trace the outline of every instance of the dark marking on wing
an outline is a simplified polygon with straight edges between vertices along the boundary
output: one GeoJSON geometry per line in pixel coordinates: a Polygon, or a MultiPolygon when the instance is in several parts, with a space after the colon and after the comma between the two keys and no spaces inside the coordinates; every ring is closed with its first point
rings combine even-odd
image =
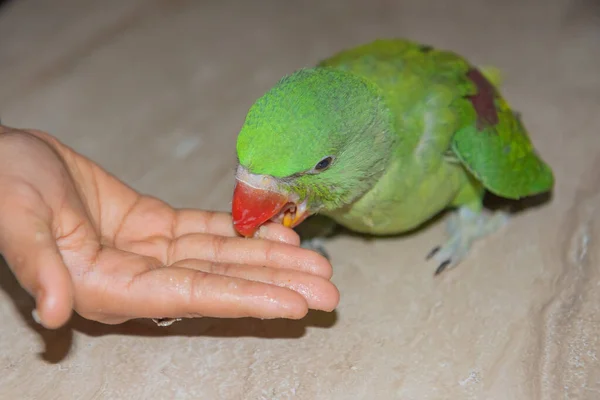
{"type": "Polygon", "coordinates": [[[477,114],[477,129],[482,130],[487,125],[495,125],[499,121],[497,111],[494,102],[496,91],[494,87],[477,68],[472,68],[467,72],[467,76],[476,86],[478,91],[477,94],[467,97],[471,102],[477,114]]]}
{"type": "Polygon", "coordinates": [[[433,47],[428,45],[420,45],[419,48],[419,50],[425,53],[427,53],[433,50],[433,47]]]}

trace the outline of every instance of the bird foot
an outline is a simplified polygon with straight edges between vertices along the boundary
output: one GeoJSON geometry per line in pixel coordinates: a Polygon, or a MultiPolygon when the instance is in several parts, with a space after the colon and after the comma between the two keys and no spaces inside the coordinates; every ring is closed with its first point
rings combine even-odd
{"type": "Polygon", "coordinates": [[[484,210],[480,212],[476,212],[467,207],[463,206],[450,217],[447,226],[447,232],[449,237],[445,244],[433,248],[427,256],[426,260],[433,259],[439,263],[434,275],[438,275],[443,271],[454,267],[460,263],[466,256],[475,240],[482,238],[495,232],[507,223],[509,218],[508,213],[501,211],[489,212],[484,210]]]}
{"type": "Polygon", "coordinates": [[[325,247],[325,239],[316,237],[315,238],[305,239],[301,240],[300,247],[317,252],[327,259],[330,262],[330,257],[325,247]]]}

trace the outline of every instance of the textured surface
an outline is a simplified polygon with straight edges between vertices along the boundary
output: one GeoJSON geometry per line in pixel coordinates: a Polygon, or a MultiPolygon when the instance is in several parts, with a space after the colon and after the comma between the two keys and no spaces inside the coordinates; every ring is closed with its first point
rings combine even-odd
{"type": "Polygon", "coordinates": [[[504,94],[522,114],[541,155],[555,168],[557,188],[551,201],[525,210],[505,228],[474,248],[470,258],[457,268],[433,280],[433,265],[424,263],[423,255],[443,238],[443,224],[437,223],[412,236],[368,242],[355,237],[341,237],[329,244],[342,301],[335,314],[313,313],[303,321],[201,320],[180,322],[163,329],[138,321],[111,328],[75,317],[69,327],[52,333],[38,328],[30,321],[32,302],[4,267],[0,268],[0,314],[4,320],[0,336],[0,397],[26,399],[132,399],[136,398],[219,399],[600,399],[600,268],[600,51],[600,7],[593,1],[495,1],[459,0],[442,4],[438,1],[304,1],[301,6],[279,1],[234,2],[108,0],[101,2],[74,0],[16,0],[0,14],[0,115],[8,125],[46,129],[140,190],[158,196],[176,205],[227,210],[231,195],[236,134],[252,101],[284,74],[344,48],[379,37],[403,36],[456,50],[480,64],[493,64],[505,72],[504,94]]]}

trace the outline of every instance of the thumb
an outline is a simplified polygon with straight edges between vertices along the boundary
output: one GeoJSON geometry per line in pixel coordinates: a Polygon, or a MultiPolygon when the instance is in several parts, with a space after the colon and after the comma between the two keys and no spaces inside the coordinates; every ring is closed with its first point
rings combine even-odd
{"type": "Polygon", "coordinates": [[[73,288],[70,274],[64,263],[57,246],[48,221],[44,221],[38,214],[20,206],[8,207],[4,204],[0,213],[0,251],[19,282],[36,299],[36,309],[34,313],[34,319],[45,327],[52,329],[59,328],[69,320],[73,307],[73,288]]]}

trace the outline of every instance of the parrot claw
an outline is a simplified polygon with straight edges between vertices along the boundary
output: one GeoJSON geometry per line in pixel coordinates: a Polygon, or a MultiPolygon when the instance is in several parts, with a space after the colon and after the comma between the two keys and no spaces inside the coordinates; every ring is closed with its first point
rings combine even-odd
{"type": "Polygon", "coordinates": [[[301,241],[300,247],[317,252],[327,259],[330,262],[330,257],[328,253],[325,248],[323,239],[319,238],[312,238],[310,239],[305,239],[301,241]]]}
{"type": "Polygon", "coordinates": [[[430,251],[426,257],[426,260],[433,259],[439,263],[434,275],[438,275],[445,270],[456,266],[463,260],[469,251],[474,241],[493,233],[505,225],[508,220],[508,213],[501,211],[497,211],[492,213],[480,212],[476,212],[466,206],[462,206],[448,221],[447,230],[449,238],[445,244],[441,246],[437,246],[430,251]]]}
{"type": "MultiPolygon", "coordinates": [[[[449,259],[442,261],[437,268],[434,274],[435,275],[439,275],[450,263],[451,265],[451,261],[452,260],[449,259]]],[[[426,257],[426,261],[430,259],[441,250],[442,246],[436,246],[430,251],[426,257]]]]}
{"type": "Polygon", "coordinates": [[[435,272],[434,275],[439,275],[442,271],[446,269],[447,266],[451,264],[452,260],[448,259],[448,260],[443,261],[438,267],[435,272]]]}
{"type": "Polygon", "coordinates": [[[441,246],[436,246],[430,251],[426,257],[426,260],[428,260],[432,258],[441,248],[441,246]]]}

